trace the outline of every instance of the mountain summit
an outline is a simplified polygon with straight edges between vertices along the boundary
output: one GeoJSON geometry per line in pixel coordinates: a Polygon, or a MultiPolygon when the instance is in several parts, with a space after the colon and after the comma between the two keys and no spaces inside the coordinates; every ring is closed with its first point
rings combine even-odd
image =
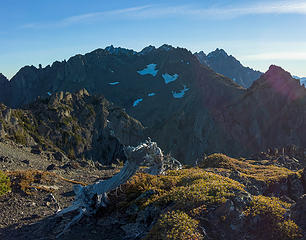
{"type": "Polygon", "coordinates": [[[275,92],[276,94],[280,94],[291,99],[295,99],[299,98],[305,94],[305,90],[304,88],[300,86],[300,81],[292,77],[291,74],[280,67],[273,65],[271,65],[266,73],[262,75],[260,79],[256,80],[251,87],[251,89],[258,88],[258,87],[263,88],[269,88],[271,92],[275,92]]]}
{"type": "Polygon", "coordinates": [[[222,49],[217,48],[216,50],[212,52],[207,55],[202,51],[194,54],[199,59],[200,63],[211,68],[216,72],[224,75],[225,76],[230,78],[238,84],[245,88],[250,87],[255,80],[259,78],[262,73],[254,70],[248,67],[244,67],[238,60],[231,55],[229,55],[222,49]]]}

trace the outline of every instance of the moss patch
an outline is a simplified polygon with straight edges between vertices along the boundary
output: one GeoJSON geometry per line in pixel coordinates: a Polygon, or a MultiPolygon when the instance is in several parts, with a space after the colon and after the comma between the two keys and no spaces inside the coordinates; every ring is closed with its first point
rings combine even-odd
{"type": "Polygon", "coordinates": [[[11,190],[10,185],[10,180],[8,176],[6,174],[1,171],[0,172],[0,196],[4,195],[5,194],[11,190]]]}

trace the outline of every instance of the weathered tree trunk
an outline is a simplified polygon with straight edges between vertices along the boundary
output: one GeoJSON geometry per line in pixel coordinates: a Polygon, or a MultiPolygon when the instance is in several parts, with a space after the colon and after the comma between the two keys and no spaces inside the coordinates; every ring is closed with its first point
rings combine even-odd
{"type": "Polygon", "coordinates": [[[141,165],[144,164],[148,166],[147,172],[154,175],[161,174],[166,170],[171,168],[180,169],[181,165],[178,161],[172,158],[165,158],[161,150],[157,145],[156,142],[151,142],[150,139],[136,147],[125,147],[125,153],[128,159],[119,173],[107,180],[97,182],[91,185],[85,186],[77,185],[74,187],[75,199],[71,206],[57,213],[58,217],[67,213],[76,211],[78,213],[65,228],[62,233],[57,236],[58,237],[65,233],[70,227],[72,225],[76,223],[85,215],[92,215],[96,213],[99,208],[107,206],[107,193],[117,188],[122,184],[126,183],[136,172],[141,165]]]}

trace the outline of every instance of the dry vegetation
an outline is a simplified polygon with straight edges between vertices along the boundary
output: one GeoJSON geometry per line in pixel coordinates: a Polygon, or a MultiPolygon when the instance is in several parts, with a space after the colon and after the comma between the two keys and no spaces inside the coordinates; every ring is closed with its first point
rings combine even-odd
{"type": "Polygon", "coordinates": [[[219,168],[238,172],[242,178],[251,179],[268,183],[278,182],[282,179],[288,178],[288,176],[292,175],[296,175],[300,176],[299,173],[290,170],[286,168],[279,167],[272,165],[260,165],[252,164],[245,160],[238,160],[227,156],[223,154],[213,154],[204,159],[201,163],[200,161],[199,167],[204,168],[219,168]]]}
{"type": "Polygon", "coordinates": [[[299,227],[291,220],[285,217],[286,213],[291,206],[292,205],[282,201],[281,202],[278,198],[272,197],[258,196],[254,196],[252,202],[248,208],[245,212],[246,215],[252,217],[261,216],[260,220],[257,224],[259,225],[263,232],[270,232],[274,239],[296,239],[301,237],[299,227]]]}
{"type": "MultiPolygon", "coordinates": [[[[184,169],[180,171],[168,171],[166,175],[162,176],[154,176],[142,173],[135,175],[124,187],[124,196],[119,197],[120,201],[116,204],[118,208],[125,209],[135,203],[140,211],[150,207],[155,206],[160,212],[159,218],[145,239],[201,239],[205,238],[201,230],[200,225],[201,220],[208,214],[208,209],[216,209],[227,201],[247,194],[244,185],[227,177],[222,176],[202,169],[203,167],[218,168],[239,171],[243,177],[255,179],[259,181],[272,182],[285,178],[292,174],[299,174],[286,169],[273,166],[264,166],[251,164],[247,162],[228,157],[222,154],[213,154],[200,164],[200,168],[194,168],[184,169]]],[[[298,227],[286,214],[291,205],[281,201],[277,198],[273,197],[257,196],[251,196],[251,201],[246,203],[244,207],[243,212],[250,224],[254,225],[253,220],[262,228],[266,229],[268,239],[288,239],[297,239],[301,235],[298,227]]],[[[219,221],[226,221],[227,216],[221,216],[219,221]]]]}
{"type": "Polygon", "coordinates": [[[27,194],[32,194],[35,190],[39,190],[51,192],[54,190],[54,186],[57,182],[61,180],[69,182],[74,184],[78,184],[85,185],[85,183],[83,183],[67,179],[60,176],[54,173],[45,171],[35,170],[19,170],[15,171],[9,171],[5,173],[10,177],[11,181],[11,186],[13,190],[14,191],[18,192],[19,191],[23,192],[27,194]]]}

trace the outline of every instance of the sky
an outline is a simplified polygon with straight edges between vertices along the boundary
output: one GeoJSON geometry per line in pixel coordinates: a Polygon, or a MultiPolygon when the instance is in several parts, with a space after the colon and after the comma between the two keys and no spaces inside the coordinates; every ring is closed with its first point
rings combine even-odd
{"type": "Polygon", "coordinates": [[[138,51],[149,45],[160,46],[164,43],[189,49],[194,52],[203,50],[206,54],[218,48],[222,48],[229,54],[237,58],[244,65],[265,72],[271,64],[279,65],[294,75],[306,78],[306,1],[298,1],[294,0],[286,1],[272,0],[260,1],[236,0],[232,1],[218,0],[128,0],[107,1],[103,0],[29,0],[25,1],[15,0],[1,0],[0,11],[0,71],[10,79],[23,65],[45,66],[57,60],[62,61],[78,54],[82,54],[111,45],[132,49],[138,51]]]}

